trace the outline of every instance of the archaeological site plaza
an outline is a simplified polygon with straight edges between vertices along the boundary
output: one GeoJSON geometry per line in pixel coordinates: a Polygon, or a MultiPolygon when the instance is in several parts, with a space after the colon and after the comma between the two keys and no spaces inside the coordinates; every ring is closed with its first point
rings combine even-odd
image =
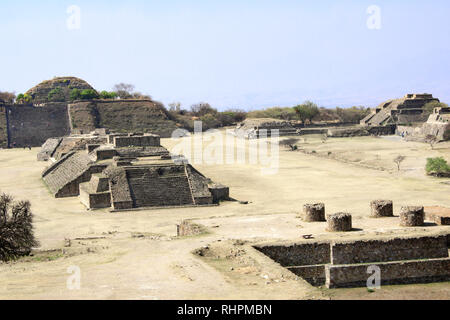
{"type": "MultiPolygon", "coordinates": [[[[409,94],[380,104],[355,122],[335,121],[305,121],[264,117],[249,118],[210,132],[192,132],[162,104],[151,99],[71,98],[78,91],[98,94],[84,79],[62,77],[42,82],[27,92],[28,101],[0,103],[0,136],[1,190],[30,202],[37,241],[30,249],[0,263],[0,281],[11,284],[0,288],[0,296],[18,298],[101,298],[222,299],[365,299],[391,297],[446,299],[450,298],[450,182],[446,173],[425,170],[427,159],[434,157],[448,158],[450,149],[449,121],[450,109],[431,94],[409,94]],[[278,148],[277,170],[264,174],[264,163],[250,161],[252,148],[260,148],[261,144],[278,148]],[[85,290],[65,290],[64,274],[58,276],[58,270],[72,265],[85,271],[91,279],[83,284],[85,290]],[[223,154],[224,160],[212,163],[192,161],[192,154],[180,154],[177,148],[182,141],[206,159],[211,150],[223,154]],[[24,289],[35,280],[37,268],[40,281],[52,281],[46,290],[24,289]],[[240,151],[245,161],[233,161],[240,151]],[[204,142],[199,145],[187,143],[200,138],[204,142]],[[12,286],[19,278],[25,286],[12,286]],[[107,283],[119,278],[114,288],[107,283]],[[183,135],[172,134],[181,128],[183,135]],[[56,102],[52,93],[60,95],[56,102]]],[[[201,121],[202,117],[193,117],[192,121],[201,121]]]]}

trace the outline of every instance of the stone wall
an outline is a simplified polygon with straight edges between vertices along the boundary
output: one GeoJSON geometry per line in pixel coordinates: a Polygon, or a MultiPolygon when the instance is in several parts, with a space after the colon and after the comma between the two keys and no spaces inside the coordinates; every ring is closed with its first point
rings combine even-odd
{"type": "Polygon", "coordinates": [[[331,243],[331,264],[351,264],[388,261],[409,260],[421,259],[442,258],[448,257],[448,250],[445,236],[437,236],[435,237],[405,238],[400,238],[385,240],[366,240],[335,243],[331,243]]]}
{"type": "Polygon", "coordinates": [[[169,119],[164,107],[159,103],[148,100],[96,100],[88,102],[76,102],[69,105],[72,127],[84,132],[91,132],[95,127],[106,128],[116,132],[137,132],[158,134],[162,137],[170,137],[173,131],[177,129],[176,123],[169,119]]]}
{"type": "Polygon", "coordinates": [[[277,262],[286,267],[297,266],[317,265],[330,263],[330,242],[315,242],[313,243],[304,243],[284,245],[273,245],[255,246],[255,248],[277,262]]]}
{"type": "Polygon", "coordinates": [[[23,147],[30,146],[34,147],[41,146],[47,139],[51,138],[64,136],[70,134],[70,129],[67,108],[64,103],[60,104],[56,103],[52,103],[45,107],[19,106],[9,106],[5,109],[8,113],[10,147],[23,147]]]}
{"type": "Polygon", "coordinates": [[[7,118],[7,113],[6,106],[0,105],[0,148],[7,148],[8,146],[8,137],[7,118]]]}
{"type": "MultiPolygon", "coordinates": [[[[381,274],[381,285],[417,283],[422,283],[444,281],[450,281],[450,258],[444,258],[442,259],[422,260],[398,262],[378,263],[375,265],[380,268],[381,274]]],[[[327,265],[325,268],[326,284],[328,288],[353,287],[366,286],[369,275],[367,270],[370,264],[355,264],[353,265],[327,265]]]]}
{"type": "Polygon", "coordinates": [[[326,284],[329,288],[365,286],[367,280],[371,274],[367,273],[369,266],[374,265],[380,267],[382,284],[415,283],[446,281],[450,280],[450,259],[448,253],[450,234],[432,236],[401,238],[331,242],[327,241],[321,242],[313,242],[278,244],[264,244],[253,247],[313,285],[321,285],[326,284]]]}
{"type": "Polygon", "coordinates": [[[128,137],[118,136],[114,137],[114,144],[116,148],[132,146],[152,146],[156,147],[160,146],[160,137],[156,135],[146,135],[144,136],[126,136],[128,137]]]}

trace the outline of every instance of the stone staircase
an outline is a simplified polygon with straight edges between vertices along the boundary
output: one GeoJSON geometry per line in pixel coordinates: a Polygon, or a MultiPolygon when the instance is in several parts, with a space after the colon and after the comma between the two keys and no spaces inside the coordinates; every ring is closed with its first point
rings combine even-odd
{"type": "Polygon", "coordinates": [[[133,207],[139,208],[140,207],[178,206],[194,204],[191,188],[183,166],[176,166],[179,168],[173,167],[132,168],[127,168],[126,170],[131,196],[133,200],[133,207]]]}

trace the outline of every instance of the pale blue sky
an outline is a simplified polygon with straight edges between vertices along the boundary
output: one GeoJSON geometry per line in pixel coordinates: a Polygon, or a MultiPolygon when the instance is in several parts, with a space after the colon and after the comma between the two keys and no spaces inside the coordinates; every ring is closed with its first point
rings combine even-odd
{"type": "Polygon", "coordinates": [[[221,109],[240,107],[247,110],[271,106],[291,106],[308,99],[327,107],[359,105],[373,106],[389,98],[400,97],[409,92],[431,92],[443,101],[450,102],[450,1],[389,0],[305,1],[232,0],[224,1],[201,0],[181,1],[92,1],[75,0],[17,1],[1,0],[0,5],[0,37],[2,44],[0,50],[0,90],[23,92],[41,81],[56,76],[71,75],[83,78],[99,90],[110,89],[117,82],[133,83],[141,91],[165,103],[180,101],[185,107],[204,100],[221,109]],[[70,30],[66,27],[67,9],[71,4],[81,7],[81,30],[70,30]],[[381,30],[367,29],[367,9],[372,4],[381,8],[381,30]]]}

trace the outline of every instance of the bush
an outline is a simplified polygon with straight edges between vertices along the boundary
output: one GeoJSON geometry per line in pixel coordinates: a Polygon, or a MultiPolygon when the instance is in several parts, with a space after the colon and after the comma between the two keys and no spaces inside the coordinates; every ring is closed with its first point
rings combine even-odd
{"type": "Polygon", "coordinates": [[[229,126],[234,125],[245,120],[246,116],[246,112],[245,111],[237,110],[229,110],[227,111],[221,112],[217,114],[217,118],[221,124],[221,126],[229,126]]]}
{"type": "Polygon", "coordinates": [[[203,129],[204,130],[206,130],[220,127],[221,126],[221,122],[219,121],[215,115],[211,114],[207,114],[203,116],[201,116],[199,120],[202,121],[203,129]]]}
{"type": "Polygon", "coordinates": [[[20,93],[16,98],[16,102],[20,104],[24,104],[31,103],[32,99],[31,95],[25,94],[20,93]]]}
{"type": "Polygon", "coordinates": [[[47,97],[49,101],[56,102],[64,102],[65,100],[65,95],[63,89],[59,87],[56,87],[58,88],[53,89],[49,92],[47,97]]]}
{"type": "Polygon", "coordinates": [[[32,248],[38,245],[38,243],[34,237],[32,223],[32,214],[30,208],[30,204],[28,201],[14,202],[14,198],[3,193],[0,197],[0,261],[9,261],[30,253],[32,248]]]}
{"type": "Polygon", "coordinates": [[[82,100],[90,100],[95,99],[99,97],[98,93],[95,90],[91,89],[84,89],[86,90],[82,90],[80,95],[82,100]]]}
{"type": "Polygon", "coordinates": [[[443,157],[438,157],[436,158],[429,158],[427,159],[426,170],[427,174],[432,174],[449,173],[450,171],[450,167],[447,162],[443,157]]]}
{"type": "Polygon", "coordinates": [[[337,107],[336,112],[342,122],[347,123],[353,123],[357,124],[371,112],[369,108],[367,108],[360,106],[358,107],[354,106],[350,108],[341,108],[337,107]]]}
{"type": "Polygon", "coordinates": [[[100,91],[99,97],[102,99],[116,99],[118,96],[119,95],[115,92],[102,91],[101,93],[100,91]]]}
{"type": "Polygon", "coordinates": [[[73,101],[76,100],[80,100],[81,98],[81,90],[80,90],[76,88],[72,90],[71,90],[69,98],[71,98],[69,99],[73,101]]]}

